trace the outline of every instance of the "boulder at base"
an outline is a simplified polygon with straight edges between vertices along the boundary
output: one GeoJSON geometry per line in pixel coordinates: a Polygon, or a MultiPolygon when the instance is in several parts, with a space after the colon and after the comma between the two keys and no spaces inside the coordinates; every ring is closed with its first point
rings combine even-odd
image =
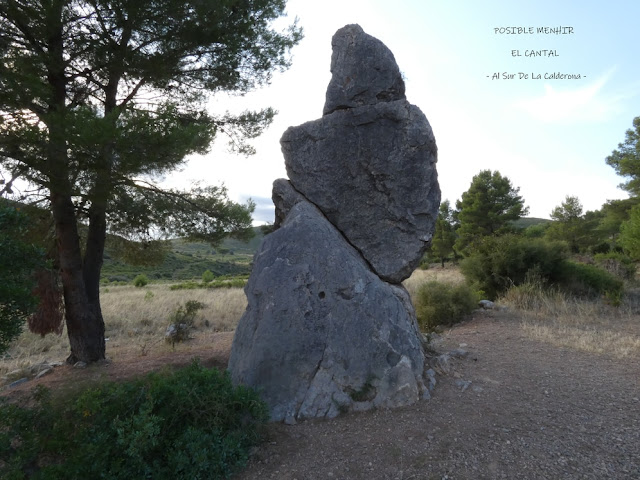
{"type": "Polygon", "coordinates": [[[254,260],[253,272],[245,289],[249,304],[235,333],[229,366],[233,381],[256,388],[269,406],[273,421],[335,416],[342,411],[409,405],[428,395],[423,380],[424,356],[413,308],[405,288],[384,282],[372,272],[361,256],[315,206],[304,200],[297,199],[280,228],[265,238],[254,260]]]}

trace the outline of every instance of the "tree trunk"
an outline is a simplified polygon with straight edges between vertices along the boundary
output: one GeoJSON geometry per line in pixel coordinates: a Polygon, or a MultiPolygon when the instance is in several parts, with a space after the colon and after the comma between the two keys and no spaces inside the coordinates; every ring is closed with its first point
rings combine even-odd
{"type": "Polygon", "coordinates": [[[67,329],[71,352],[66,361],[71,364],[81,361],[89,363],[105,358],[104,323],[100,312],[99,303],[97,308],[90,301],[84,278],[83,265],[75,214],[75,209],[70,196],[51,193],[52,209],[55,223],[61,275],[65,304],[65,314],[67,329]]]}
{"type": "Polygon", "coordinates": [[[94,323],[100,326],[100,339],[102,347],[102,358],[104,358],[104,323],[101,310],[100,302],[99,287],[100,275],[103,263],[106,237],[106,217],[105,208],[99,205],[93,204],[89,213],[89,227],[84,260],[83,265],[83,277],[87,295],[90,310],[95,317],[94,323]]]}

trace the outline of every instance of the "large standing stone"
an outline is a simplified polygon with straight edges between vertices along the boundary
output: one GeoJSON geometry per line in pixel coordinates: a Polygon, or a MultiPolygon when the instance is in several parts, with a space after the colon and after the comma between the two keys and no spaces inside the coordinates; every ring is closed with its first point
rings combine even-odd
{"type": "Polygon", "coordinates": [[[340,110],[325,106],[325,111],[334,111],[320,119],[287,129],[281,141],[288,176],[294,188],[323,212],[327,217],[361,253],[380,277],[390,282],[399,283],[413,272],[430,244],[440,201],[440,193],[435,166],[437,159],[437,148],[431,128],[423,113],[404,99],[404,88],[397,87],[402,80],[392,54],[380,41],[364,33],[359,26],[348,25],[334,35],[333,75],[327,94],[327,106],[340,105],[340,110]],[[345,83],[345,78],[352,79],[349,88],[338,88],[345,83]],[[367,91],[366,84],[373,84],[367,91]]]}
{"type": "Polygon", "coordinates": [[[332,79],[327,92],[324,118],[287,130],[281,141],[289,179],[275,180],[272,197],[276,208],[276,230],[265,238],[255,257],[252,272],[245,290],[249,304],[236,330],[228,366],[234,382],[256,387],[269,406],[273,420],[334,416],[343,411],[409,405],[429,395],[424,383],[424,355],[413,306],[401,282],[415,269],[431,239],[440,200],[436,169],[437,150],[433,133],[423,113],[404,99],[404,84],[392,54],[381,42],[365,34],[358,25],[350,25],[338,31],[333,40],[332,79]]]}
{"type": "Polygon", "coordinates": [[[383,282],[372,272],[359,254],[314,206],[304,200],[294,204],[281,227],[265,238],[254,260],[253,272],[246,287],[248,306],[235,333],[229,365],[233,381],[257,388],[270,407],[272,420],[336,416],[340,411],[366,409],[376,406],[392,407],[411,404],[427,394],[423,381],[424,357],[413,308],[405,288],[383,282]]]}

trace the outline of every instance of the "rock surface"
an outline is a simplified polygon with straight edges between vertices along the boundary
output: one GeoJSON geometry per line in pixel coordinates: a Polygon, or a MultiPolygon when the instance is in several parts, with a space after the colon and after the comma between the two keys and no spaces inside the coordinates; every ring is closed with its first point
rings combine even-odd
{"type": "Polygon", "coordinates": [[[274,228],[278,229],[284,221],[288,213],[294,205],[305,199],[300,193],[296,191],[288,180],[284,179],[276,179],[273,183],[272,196],[272,200],[275,206],[275,215],[274,228]]]}
{"type": "Polygon", "coordinates": [[[416,403],[427,391],[423,381],[424,357],[413,309],[407,292],[403,288],[383,282],[371,271],[360,255],[316,208],[305,200],[294,205],[281,228],[266,237],[254,260],[253,272],[246,287],[248,307],[239,324],[234,337],[229,365],[233,381],[257,388],[270,407],[273,421],[318,417],[335,417],[340,411],[369,409],[375,406],[391,407],[416,403]]]}
{"type": "Polygon", "coordinates": [[[332,39],[331,80],[327,89],[326,98],[323,114],[326,115],[337,110],[375,104],[381,102],[405,99],[405,85],[393,54],[381,41],[365,33],[359,25],[347,25],[336,32],[332,39]]]}
{"type": "Polygon", "coordinates": [[[327,217],[363,255],[382,279],[398,284],[414,271],[428,246],[432,236],[440,200],[435,163],[437,158],[435,140],[426,118],[418,108],[405,101],[395,101],[341,111],[287,130],[281,140],[288,176],[294,188],[322,210],[327,217]]]}

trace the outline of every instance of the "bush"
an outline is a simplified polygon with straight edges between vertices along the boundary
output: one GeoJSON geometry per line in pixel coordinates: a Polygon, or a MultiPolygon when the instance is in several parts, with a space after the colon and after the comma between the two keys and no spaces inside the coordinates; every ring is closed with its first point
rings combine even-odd
{"type": "Polygon", "coordinates": [[[564,261],[562,266],[562,270],[560,280],[561,285],[575,295],[586,296],[603,295],[615,304],[619,304],[623,292],[624,286],[623,281],[612,274],[596,266],[568,261],[564,261]]]}
{"type": "Polygon", "coordinates": [[[133,282],[134,286],[139,288],[142,287],[146,286],[149,282],[149,280],[147,276],[143,274],[139,274],[134,278],[133,282]]]}
{"type": "Polygon", "coordinates": [[[542,239],[521,237],[514,235],[506,235],[499,237],[485,237],[477,244],[469,256],[462,261],[460,267],[467,280],[478,289],[483,291],[492,301],[512,286],[523,284],[532,269],[544,281],[553,282],[559,278],[563,261],[568,257],[568,248],[564,242],[550,242],[542,239]]]}
{"type": "Polygon", "coordinates": [[[176,309],[172,314],[170,318],[170,322],[177,325],[181,324],[185,324],[189,326],[192,326],[198,311],[206,307],[204,303],[194,300],[189,300],[184,305],[179,305],[176,309]]]}
{"type": "Polygon", "coordinates": [[[633,279],[636,272],[636,265],[630,257],[619,252],[610,252],[606,253],[600,253],[595,255],[594,258],[598,266],[611,273],[624,279],[633,279]]]}
{"type": "Polygon", "coordinates": [[[419,288],[415,299],[417,319],[421,329],[426,332],[433,331],[437,325],[451,325],[461,321],[477,307],[478,301],[478,295],[466,284],[453,285],[436,281],[432,281],[424,284],[419,288]]]}
{"type": "Polygon", "coordinates": [[[130,479],[137,478],[169,479],[182,478],[227,478],[247,462],[249,449],[259,441],[261,427],[268,419],[268,409],[254,391],[242,386],[233,387],[228,373],[206,369],[195,362],[190,366],[171,373],[154,373],[140,379],[118,383],[107,383],[85,390],[74,400],[53,402],[46,390],[37,389],[34,407],[22,408],[0,400],[0,478],[84,479],[89,478],[130,479]]]}
{"type": "Polygon", "coordinates": [[[215,279],[215,275],[209,270],[206,270],[202,275],[202,282],[207,283],[211,282],[215,279]]]}
{"type": "Polygon", "coordinates": [[[521,285],[532,278],[547,287],[556,286],[574,295],[583,296],[604,295],[615,303],[619,303],[623,290],[623,283],[619,278],[596,266],[573,262],[567,259],[568,250],[564,242],[551,242],[539,239],[531,239],[509,235],[501,237],[487,237],[480,242],[470,256],[462,261],[461,270],[469,282],[486,293],[492,300],[503,294],[511,287],[521,285]]]}
{"type": "Polygon", "coordinates": [[[193,325],[198,311],[206,307],[204,303],[199,302],[195,300],[188,300],[183,307],[183,305],[179,305],[170,317],[170,324],[165,334],[165,341],[175,346],[175,343],[184,341],[189,338],[189,332],[193,325]]]}

